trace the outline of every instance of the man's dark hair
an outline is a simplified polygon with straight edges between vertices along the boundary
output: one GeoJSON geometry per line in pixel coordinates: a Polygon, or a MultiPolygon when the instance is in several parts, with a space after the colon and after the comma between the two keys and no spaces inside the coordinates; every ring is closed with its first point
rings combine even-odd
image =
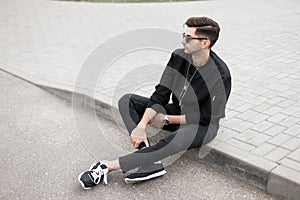
{"type": "Polygon", "coordinates": [[[195,27],[197,28],[195,34],[198,35],[203,34],[201,35],[207,36],[211,43],[210,46],[210,49],[215,43],[218,39],[220,30],[218,23],[211,19],[206,17],[192,17],[188,19],[187,20],[185,23],[188,27],[195,27]]]}

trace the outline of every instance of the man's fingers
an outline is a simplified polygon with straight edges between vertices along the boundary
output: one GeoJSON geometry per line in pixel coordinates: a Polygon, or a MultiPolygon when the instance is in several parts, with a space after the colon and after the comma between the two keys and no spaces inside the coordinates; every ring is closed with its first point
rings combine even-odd
{"type": "Polygon", "coordinates": [[[137,149],[140,143],[136,142],[134,145],[134,148],[137,149]]]}
{"type": "Polygon", "coordinates": [[[131,142],[133,146],[135,149],[138,148],[138,147],[140,143],[140,142],[137,141],[133,139],[131,142]]]}
{"type": "Polygon", "coordinates": [[[148,147],[150,146],[147,138],[146,140],[145,138],[144,142],[147,148],[148,147]]]}
{"type": "Polygon", "coordinates": [[[130,141],[135,149],[137,149],[142,142],[144,142],[146,146],[147,147],[151,146],[150,145],[147,138],[142,138],[130,137],[130,141]]]}

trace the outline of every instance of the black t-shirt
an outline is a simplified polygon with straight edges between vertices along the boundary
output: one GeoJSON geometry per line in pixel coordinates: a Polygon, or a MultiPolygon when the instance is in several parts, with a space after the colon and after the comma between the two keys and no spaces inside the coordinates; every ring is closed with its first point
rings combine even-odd
{"type": "Polygon", "coordinates": [[[208,62],[203,66],[196,68],[192,62],[192,56],[189,54],[185,54],[183,49],[178,49],[173,52],[169,61],[163,73],[159,84],[155,87],[156,89],[149,100],[148,107],[152,108],[157,112],[163,113],[162,107],[169,103],[171,97],[173,106],[177,110],[175,113],[186,115],[186,120],[188,124],[196,124],[207,125],[211,122],[218,122],[220,118],[225,117],[225,112],[226,104],[230,94],[231,88],[231,76],[227,65],[212,51],[210,51],[210,56],[208,62]]]}

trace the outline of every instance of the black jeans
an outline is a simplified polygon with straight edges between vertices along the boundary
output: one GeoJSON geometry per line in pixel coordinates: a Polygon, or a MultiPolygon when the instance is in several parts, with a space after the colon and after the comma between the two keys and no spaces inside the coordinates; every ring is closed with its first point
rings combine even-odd
{"type": "MultiPolygon", "coordinates": [[[[186,124],[184,125],[172,125],[164,126],[164,130],[172,131],[170,135],[164,138],[157,143],[148,147],[140,149],[133,153],[124,156],[119,158],[120,166],[123,172],[126,172],[137,167],[142,166],[146,166],[163,159],[169,156],[180,152],[186,150],[198,147],[207,143],[214,139],[217,134],[219,126],[218,124],[211,124],[208,126],[204,126],[197,124],[186,124]]],[[[144,113],[147,106],[149,100],[148,98],[132,94],[125,94],[119,101],[119,110],[125,125],[130,135],[141,119],[144,113]]],[[[175,108],[173,104],[169,104],[164,107],[165,114],[174,115],[180,115],[180,111],[175,108]]]]}

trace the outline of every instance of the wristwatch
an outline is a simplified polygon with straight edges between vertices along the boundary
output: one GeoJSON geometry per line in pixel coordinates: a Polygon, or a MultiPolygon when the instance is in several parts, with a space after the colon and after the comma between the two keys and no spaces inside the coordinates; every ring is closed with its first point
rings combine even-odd
{"type": "Polygon", "coordinates": [[[165,115],[163,121],[163,125],[166,125],[164,126],[169,125],[169,120],[167,115],[165,115]]]}

